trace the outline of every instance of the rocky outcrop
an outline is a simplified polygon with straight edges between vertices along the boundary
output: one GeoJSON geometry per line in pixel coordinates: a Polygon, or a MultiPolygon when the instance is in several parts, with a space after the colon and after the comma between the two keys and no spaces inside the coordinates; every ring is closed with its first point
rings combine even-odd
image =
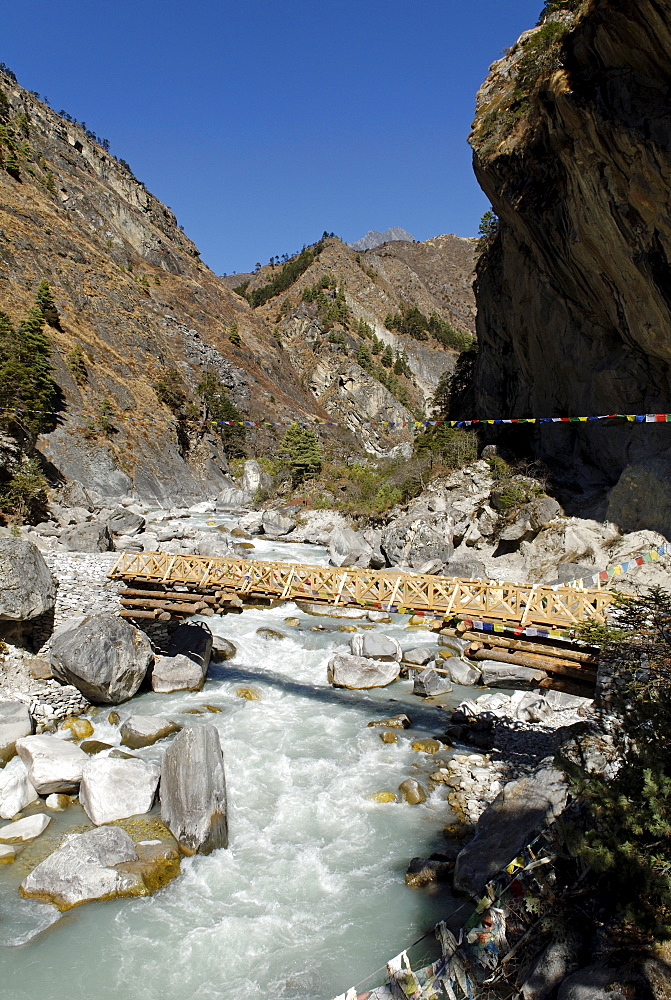
{"type": "Polygon", "coordinates": [[[227,803],[223,755],[217,730],[212,724],[186,728],[177,736],[163,757],[160,793],[162,819],[176,838],[183,853],[190,855],[197,853],[210,854],[215,848],[228,847],[227,803]]]}
{"type": "Polygon", "coordinates": [[[50,644],[50,660],[54,676],[65,683],[73,684],[92,703],[118,704],[132,697],[137,691],[154,658],[149,640],[145,634],[124,620],[108,615],[101,614],[71,619],[55,631],[50,644]]]}
{"type": "MultiPolygon", "coordinates": [[[[476,417],[641,413],[671,410],[671,299],[668,290],[671,261],[671,224],[666,208],[671,177],[671,115],[666,97],[671,40],[671,3],[667,0],[606,0],[598,4],[570,3],[561,15],[524,34],[492,68],[478,95],[477,113],[471,137],[477,177],[500,219],[499,232],[491,236],[479,264],[477,284],[479,350],[474,383],[476,417]]],[[[671,516],[665,484],[671,475],[671,448],[666,426],[615,421],[609,424],[541,425],[515,440],[549,462],[558,481],[577,490],[603,493],[617,484],[608,506],[608,518],[626,530],[647,527],[671,535],[671,516]]]]}
{"type": "Polygon", "coordinates": [[[19,621],[33,619],[53,609],[55,603],[56,583],[38,549],[27,540],[9,535],[0,535],[0,620],[19,621]]]}

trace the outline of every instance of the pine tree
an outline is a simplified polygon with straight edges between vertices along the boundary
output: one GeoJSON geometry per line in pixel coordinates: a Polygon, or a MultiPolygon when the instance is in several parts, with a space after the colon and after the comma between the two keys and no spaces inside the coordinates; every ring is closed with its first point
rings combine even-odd
{"type": "Polygon", "coordinates": [[[20,164],[16,152],[14,148],[9,148],[4,160],[4,166],[7,173],[8,173],[17,180],[20,180],[20,164]]]}
{"type": "Polygon", "coordinates": [[[318,441],[314,433],[310,430],[299,425],[294,425],[288,428],[279,449],[278,454],[288,467],[290,472],[293,486],[297,486],[307,478],[316,474],[322,469],[322,456],[318,441]]]}
{"type": "Polygon", "coordinates": [[[44,321],[56,329],[60,329],[60,317],[57,309],[48,283],[46,279],[42,279],[38,287],[35,300],[41,311],[44,321]]]}
{"type": "Polygon", "coordinates": [[[392,349],[390,345],[387,345],[384,350],[380,359],[383,366],[387,368],[391,368],[394,362],[394,357],[392,349]]]}
{"type": "Polygon", "coordinates": [[[52,412],[58,389],[51,376],[51,349],[44,333],[41,311],[37,305],[33,305],[24,321],[15,329],[6,313],[0,313],[0,417],[3,423],[21,434],[32,437],[53,425],[52,412]]]}

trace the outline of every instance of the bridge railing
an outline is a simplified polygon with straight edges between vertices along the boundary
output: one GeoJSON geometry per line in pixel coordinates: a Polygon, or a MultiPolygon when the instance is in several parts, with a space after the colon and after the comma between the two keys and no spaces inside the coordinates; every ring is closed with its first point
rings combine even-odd
{"type": "Polygon", "coordinates": [[[195,589],[232,591],[241,596],[307,601],[332,605],[358,606],[393,612],[428,612],[526,625],[571,626],[590,619],[602,621],[614,596],[607,590],[525,585],[501,582],[404,573],[396,570],[373,570],[315,566],[252,560],[145,552],[122,554],[109,575],[114,578],[158,584],[182,585],[195,589]]]}

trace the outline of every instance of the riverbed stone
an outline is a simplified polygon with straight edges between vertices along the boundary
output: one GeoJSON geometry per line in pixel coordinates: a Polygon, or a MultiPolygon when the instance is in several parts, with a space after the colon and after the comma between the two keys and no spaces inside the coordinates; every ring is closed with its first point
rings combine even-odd
{"type": "Polygon", "coordinates": [[[17,701],[0,701],[0,763],[9,760],[14,756],[16,740],[32,734],[32,722],[27,704],[17,701]]]}
{"type": "Polygon", "coordinates": [[[563,773],[553,766],[549,758],[533,773],[507,783],[479,818],[474,837],[458,855],[455,869],[454,890],[470,895],[477,895],[493,876],[511,862],[532,839],[536,833],[560,814],[564,807],[567,795],[567,780],[563,773]]]}
{"type": "Polygon", "coordinates": [[[449,678],[453,683],[465,686],[471,686],[481,683],[482,672],[475,663],[468,663],[456,657],[453,656],[446,659],[442,659],[440,662],[441,669],[446,670],[449,678]]]}
{"type": "Polygon", "coordinates": [[[94,729],[91,723],[88,719],[78,718],[67,718],[61,728],[70,730],[75,739],[84,739],[93,735],[94,729]]]}
{"type": "Polygon", "coordinates": [[[137,691],[148,669],[153,663],[154,657],[149,639],[143,632],[126,621],[108,613],[72,618],[56,629],[51,639],[50,658],[54,675],[63,682],[74,685],[93,704],[118,704],[131,698],[137,691]]]}
{"type": "Polygon", "coordinates": [[[28,771],[29,780],[39,794],[44,795],[61,792],[68,793],[77,791],[82,777],[82,768],[88,757],[79,747],[69,742],[47,734],[42,734],[26,737],[17,741],[16,748],[28,771]]]}
{"type": "Polygon", "coordinates": [[[69,806],[73,804],[73,797],[60,793],[52,793],[46,797],[45,802],[46,807],[51,810],[57,812],[65,811],[69,806]]]}
{"type": "Polygon", "coordinates": [[[197,691],[201,690],[205,682],[212,646],[212,635],[208,627],[185,622],[174,630],[169,643],[167,655],[156,656],[152,673],[152,689],[158,692],[170,692],[182,690],[197,691]]]}
{"type": "Polygon", "coordinates": [[[211,660],[216,663],[225,661],[234,657],[237,652],[236,646],[229,640],[221,636],[214,634],[212,637],[211,660]]]}
{"type": "Polygon", "coordinates": [[[106,523],[98,521],[92,521],[78,524],[62,532],[60,542],[68,551],[90,553],[106,552],[113,548],[111,535],[106,523]]]}
{"type": "Polygon", "coordinates": [[[13,862],[16,858],[16,848],[10,845],[0,844],[0,864],[9,863],[13,862]]]}
{"type": "Polygon", "coordinates": [[[280,537],[287,534],[296,527],[296,522],[290,517],[284,516],[276,511],[271,510],[263,511],[262,518],[263,533],[270,537],[280,537]]]}
{"type": "Polygon", "coordinates": [[[417,780],[413,778],[407,778],[398,787],[405,801],[411,805],[421,804],[426,801],[426,794],[423,788],[417,780]]]}
{"type": "Polygon", "coordinates": [[[411,887],[418,888],[431,883],[449,881],[455,865],[449,861],[416,857],[410,861],[405,877],[406,884],[411,887]]]}
{"type": "Polygon", "coordinates": [[[183,853],[189,855],[197,853],[210,854],[214,849],[228,846],[227,806],[224,762],[218,732],[214,726],[208,724],[183,729],[166,751],[163,758],[160,791],[162,820],[176,838],[183,853]]]}
{"type": "Polygon", "coordinates": [[[452,690],[452,686],[448,678],[438,673],[435,669],[429,667],[419,672],[415,673],[413,689],[414,694],[424,697],[433,697],[448,693],[452,690]]]}
{"type": "Polygon", "coordinates": [[[491,660],[478,661],[478,665],[481,669],[482,675],[481,680],[483,685],[491,687],[514,688],[535,688],[546,676],[544,671],[528,667],[491,660]]]}
{"type": "Polygon", "coordinates": [[[355,656],[385,661],[400,661],[402,657],[401,645],[397,640],[384,635],[373,633],[366,633],[353,636],[350,641],[351,652],[355,656]]]}
{"type": "Polygon", "coordinates": [[[62,911],[89,901],[143,895],[147,892],[140,872],[128,872],[116,867],[122,864],[139,860],[133,841],[125,831],[117,827],[103,826],[80,834],[71,834],[60,848],[38,865],[23,881],[19,890],[24,897],[35,898],[52,903],[62,911]]]}
{"type": "Polygon", "coordinates": [[[8,824],[0,828],[0,841],[9,843],[26,842],[34,839],[44,832],[52,818],[43,813],[39,813],[18,820],[8,824]]]}
{"type": "Polygon", "coordinates": [[[39,797],[29,778],[27,769],[20,757],[16,756],[8,762],[0,772],[0,819],[10,819],[27,806],[37,801],[39,797]]]}
{"type": "Polygon", "coordinates": [[[332,686],[353,689],[365,689],[385,686],[398,678],[400,671],[400,663],[395,660],[380,660],[342,653],[334,656],[328,661],[327,670],[327,677],[332,686]]]}
{"type": "Polygon", "coordinates": [[[402,654],[402,662],[415,666],[424,666],[434,659],[435,651],[429,647],[418,647],[409,650],[405,650],[402,654]]]}
{"type": "Polygon", "coordinates": [[[30,620],[54,609],[57,584],[38,548],[26,539],[3,534],[0,538],[0,620],[21,621],[30,620]]]}
{"type": "Polygon", "coordinates": [[[153,805],[160,775],[160,766],[138,759],[113,759],[109,757],[91,758],[84,766],[80,791],[80,801],[90,820],[98,826],[131,816],[149,812],[153,805]]]}
{"type": "Polygon", "coordinates": [[[122,745],[135,749],[153,745],[158,741],[174,733],[179,732],[182,727],[177,723],[164,716],[153,716],[133,715],[124,721],[120,728],[122,745]]]}
{"type": "Polygon", "coordinates": [[[392,744],[398,742],[398,738],[397,733],[393,730],[385,730],[380,733],[380,738],[384,744],[392,744]]]}
{"type": "Polygon", "coordinates": [[[380,720],[373,720],[368,723],[368,727],[381,727],[389,729],[406,729],[410,728],[412,724],[410,718],[405,714],[399,714],[394,716],[385,718],[380,720]]]}

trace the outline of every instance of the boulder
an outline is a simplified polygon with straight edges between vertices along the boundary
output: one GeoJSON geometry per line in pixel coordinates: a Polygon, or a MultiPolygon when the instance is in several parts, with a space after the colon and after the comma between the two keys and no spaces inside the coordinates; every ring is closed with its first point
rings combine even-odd
{"type": "Polygon", "coordinates": [[[25,539],[8,534],[0,537],[0,620],[22,621],[32,619],[54,609],[57,585],[40,552],[34,545],[25,539]]]}
{"type": "Polygon", "coordinates": [[[329,682],[334,686],[352,689],[365,689],[385,686],[398,678],[400,671],[400,663],[396,660],[380,660],[346,654],[336,654],[328,662],[327,674],[329,682]]]}
{"type": "MultiPolygon", "coordinates": [[[[599,963],[595,963],[571,974],[561,983],[557,995],[557,1000],[626,1000],[633,995],[626,981],[629,977],[626,969],[618,969],[599,963]]],[[[649,994],[649,984],[646,978],[645,983],[645,992],[649,994]]]]}
{"type": "Polygon", "coordinates": [[[263,471],[257,460],[251,459],[244,462],[243,472],[241,483],[242,490],[250,494],[253,498],[259,490],[271,490],[273,483],[272,478],[267,472],[263,471]]]}
{"type": "Polygon", "coordinates": [[[382,532],[381,548],[390,566],[407,565],[416,568],[430,560],[439,560],[443,565],[452,557],[454,550],[452,542],[452,520],[444,513],[431,514],[427,513],[419,516],[415,514],[393,520],[382,532]]]}
{"type": "Polygon", "coordinates": [[[452,686],[447,678],[439,674],[433,668],[427,668],[419,672],[415,673],[413,691],[413,693],[424,697],[433,697],[448,693],[452,690],[452,686]]]}
{"type": "Polygon", "coordinates": [[[263,513],[258,511],[252,511],[239,518],[238,522],[238,526],[253,536],[261,533],[263,529],[263,513]]]}
{"type": "Polygon", "coordinates": [[[17,739],[30,735],[32,731],[32,723],[28,707],[23,702],[15,701],[0,701],[0,762],[11,760],[15,753],[15,743],[17,739]]]}
{"type": "Polygon", "coordinates": [[[441,668],[447,671],[449,679],[455,684],[466,686],[480,684],[482,673],[478,666],[474,664],[468,663],[456,657],[451,657],[447,659],[443,659],[440,663],[441,668]]]}
{"type": "Polygon", "coordinates": [[[533,963],[522,984],[520,990],[523,1000],[548,1000],[562,981],[576,966],[576,956],[579,952],[578,941],[569,938],[565,940],[554,940],[539,954],[533,963]]]}
{"type": "Polygon", "coordinates": [[[617,483],[608,494],[607,520],[615,523],[626,533],[646,528],[658,531],[668,538],[671,538],[671,470],[668,462],[655,458],[650,458],[641,462],[629,465],[624,468],[617,483]]]}
{"type": "Polygon", "coordinates": [[[69,742],[50,735],[43,734],[26,737],[16,741],[17,753],[27,768],[29,780],[40,795],[47,795],[53,792],[76,792],[81,781],[83,765],[89,758],[79,747],[69,742]]]}
{"type": "Polygon", "coordinates": [[[129,510],[123,507],[116,509],[107,522],[107,526],[110,533],[114,536],[120,535],[131,536],[136,535],[144,529],[146,521],[144,517],[129,510]]]}
{"type": "Polygon", "coordinates": [[[227,807],[224,763],[218,732],[212,724],[183,729],[164,754],[160,790],[162,820],[175,836],[183,853],[191,855],[196,853],[209,854],[216,848],[228,846],[227,807]]]}
{"type": "Polygon", "coordinates": [[[411,860],[405,876],[405,881],[408,886],[418,888],[431,883],[449,881],[454,868],[453,862],[434,859],[427,859],[416,857],[411,860]]]}
{"type": "Polygon", "coordinates": [[[401,646],[397,640],[386,636],[374,633],[365,633],[352,636],[350,643],[351,651],[354,656],[378,660],[393,661],[400,661],[402,656],[401,646]]]}
{"type": "Polygon", "coordinates": [[[398,787],[405,801],[411,805],[421,804],[426,801],[426,793],[418,781],[413,778],[407,778],[398,787]]]}
{"type": "Polygon", "coordinates": [[[443,571],[443,575],[463,579],[487,579],[487,574],[485,565],[483,561],[476,559],[456,558],[448,561],[445,565],[443,571]]]}
{"type": "Polygon", "coordinates": [[[90,901],[147,894],[140,871],[134,870],[126,871],[116,866],[140,860],[130,835],[118,827],[100,827],[80,834],[71,834],[60,848],[38,865],[24,880],[20,888],[22,896],[52,903],[62,910],[90,901]]]}
{"type": "Polygon", "coordinates": [[[158,692],[170,692],[180,690],[198,691],[203,687],[210,660],[213,638],[208,627],[192,623],[185,623],[178,626],[171,635],[167,655],[156,657],[152,674],[152,689],[158,692]]]}
{"type": "Polygon", "coordinates": [[[213,501],[206,500],[193,505],[189,509],[189,514],[203,514],[214,513],[216,510],[216,503],[213,501]]]}
{"type": "Polygon", "coordinates": [[[208,556],[214,558],[219,557],[226,558],[232,556],[232,546],[228,536],[216,531],[204,532],[201,538],[197,541],[196,548],[196,553],[203,556],[208,556]]]}
{"type": "Polygon", "coordinates": [[[426,647],[420,647],[407,650],[402,653],[402,662],[415,666],[423,666],[427,664],[434,658],[435,652],[432,648],[426,647]]]}
{"type": "Polygon", "coordinates": [[[216,663],[225,661],[234,657],[237,652],[236,646],[229,640],[221,636],[214,634],[212,638],[211,660],[216,663]]]}
{"type": "Polygon", "coordinates": [[[112,547],[112,538],[107,524],[99,521],[92,521],[76,525],[63,532],[61,536],[61,542],[68,551],[93,553],[109,551],[112,547]]]}
{"type": "Polygon", "coordinates": [[[499,538],[503,541],[519,541],[532,538],[545,526],[563,513],[562,509],[557,501],[548,496],[544,496],[521,506],[513,521],[502,529],[499,538]]]}
{"type": "Polygon", "coordinates": [[[9,843],[24,842],[35,839],[45,830],[51,821],[51,818],[45,814],[34,814],[3,826],[0,830],[0,841],[9,843]]]}
{"type": "Polygon", "coordinates": [[[117,704],[131,698],[137,691],[154,658],[150,641],[144,633],[125,620],[109,614],[98,614],[89,616],[79,616],[66,622],[55,630],[51,640],[50,659],[54,676],[63,682],[74,685],[92,703],[117,704]]]}
{"type": "Polygon", "coordinates": [[[476,896],[491,878],[511,862],[533,838],[536,833],[560,814],[564,807],[567,795],[566,777],[547,759],[533,774],[508,782],[479,819],[473,839],[464,847],[457,857],[454,879],[454,889],[470,896],[476,896]]]}
{"type": "Polygon", "coordinates": [[[350,528],[339,527],[334,529],[330,536],[328,547],[331,562],[334,566],[341,567],[355,566],[368,567],[374,551],[361,534],[350,528]]]}
{"type": "Polygon", "coordinates": [[[272,537],[279,537],[287,534],[296,527],[296,523],[292,518],[284,516],[276,511],[270,510],[263,512],[262,519],[262,525],[264,534],[272,537]]]}
{"type": "Polygon", "coordinates": [[[120,728],[121,738],[121,743],[131,749],[137,749],[152,745],[159,740],[179,731],[183,727],[164,716],[151,716],[133,715],[124,721],[120,728]]]}
{"type": "Polygon", "coordinates": [[[547,676],[544,671],[538,669],[499,662],[492,660],[483,660],[478,662],[482,675],[481,681],[483,685],[492,687],[515,688],[534,688],[547,676]]]}
{"type": "Polygon", "coordinates": [[[116,759],[99,757],[91,759],[84,765],[80,790],[80,801],[90,820],[98,826],[131,816],[149,812],[154,802],[161,769],[157,765],[138,759],[116,759]]]}
{"type": "Polygon", "coordinates": [[[23,761],[18,756],[11,759],[0,772],[0,819],[10,819],[27,806],[38,800],[38,794],[29,779],[27,769],[23,761]]]}

